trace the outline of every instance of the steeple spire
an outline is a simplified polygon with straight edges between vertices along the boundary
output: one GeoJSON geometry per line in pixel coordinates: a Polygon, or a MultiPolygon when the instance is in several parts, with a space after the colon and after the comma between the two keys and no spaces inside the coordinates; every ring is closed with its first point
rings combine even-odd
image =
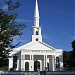
{"type": "Polygon", "coordinates": [[[36,1],[34,14],[34,25],[35,27],[39,27],[39,13],[38,4],[37,0],[36,1]]]}
{"type": "Polygon", "coordinates": [[[37,0],[36,1],[35,5],[34,18],[34,26],[32,28],[32,42],[39,41],[43,42],[42,41],[41,28],[39,25],[39,13],[38,4],[37,0]]]}

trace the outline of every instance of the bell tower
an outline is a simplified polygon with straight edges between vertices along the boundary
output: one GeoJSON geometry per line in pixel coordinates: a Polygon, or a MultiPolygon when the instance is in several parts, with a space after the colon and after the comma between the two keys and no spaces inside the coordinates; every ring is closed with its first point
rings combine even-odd
{"type": "Polygon", "coordinates": [[[37,0],[36,1],[34,14],[34,26],[32,26],[32,42],[37,41],[43,42],[42,41],[41,28],[39,25],[39,18],[40,20],[39,13],[38,4],[37,0]]]}

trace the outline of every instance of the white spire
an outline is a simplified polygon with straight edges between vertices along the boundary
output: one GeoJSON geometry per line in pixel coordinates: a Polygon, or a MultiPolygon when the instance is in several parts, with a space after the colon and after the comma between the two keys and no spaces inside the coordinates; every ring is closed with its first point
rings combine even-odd
{"type": "Polygon", "coordinates": [[[35,10],[34,14],[34,18],[37,18],[35,17],[39,18],[39,15],[38,4],[37,0],[36,1],[35,10]]]}
{"type": "Polygon", "coordinates": [[[36,1],[35,7],[34,18],[34,26],[32,28],[32,42],[39,41],[43,42],[42,41],[41,28],[39,25],[39,13],[38,4],[37,0],[36,1]]]}
{"type": "Polygon", "coordinates": [[[37,0],[36,1],[35,7],[34,18],[34,26],[39,27],[39,13],[38,4],[37,0]]]}

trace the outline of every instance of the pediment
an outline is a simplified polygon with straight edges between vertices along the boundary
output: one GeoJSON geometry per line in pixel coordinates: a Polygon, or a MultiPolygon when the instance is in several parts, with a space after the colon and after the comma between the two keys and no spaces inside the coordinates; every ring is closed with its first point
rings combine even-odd
{"type": "Polygon", "coordinates": [[[20,49],[25,50],[54,50],[56,49],[51,46],[46,44],[47,43],[41,42],[37,41],[39,42],[31,42],[18,48],[18,49],[22,50],[20,49]]]}

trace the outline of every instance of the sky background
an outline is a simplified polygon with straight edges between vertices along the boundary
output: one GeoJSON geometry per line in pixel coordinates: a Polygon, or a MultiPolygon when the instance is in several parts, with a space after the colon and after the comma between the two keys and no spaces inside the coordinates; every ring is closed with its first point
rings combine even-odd
{"type": "MultiPolygon", "coordinates": [[[[75,20],[74,18],[75,16],[75,0],[38,0],[39,7],[40,17],[40,25],[42,28],[43,42],[44,42],[56,48],[58,48],[68,51],[72,50],[71,46],[71,42],[75,39],[75,22],[74,24],[75,20]]],[[[26,24],[27,26],[23,31],[22,30],[23,34],[21,38],[18,37],[20,36],[16,36],[14,40],[13,44],[18,44],[16,43],[21,42],[21,44],[19,46],[23,45],[31,41],[32,31],[32,27],[34,24],[34,20],[33,22],[34,16],[35,0],[15,0],[13,1],[18,1],[23,5],[15,11],[18,13],[18,17],[17,20],[18,22],[22,22],[26,24]]],[[[6,9],[6,6],[3,8],[6,9]]]]}

